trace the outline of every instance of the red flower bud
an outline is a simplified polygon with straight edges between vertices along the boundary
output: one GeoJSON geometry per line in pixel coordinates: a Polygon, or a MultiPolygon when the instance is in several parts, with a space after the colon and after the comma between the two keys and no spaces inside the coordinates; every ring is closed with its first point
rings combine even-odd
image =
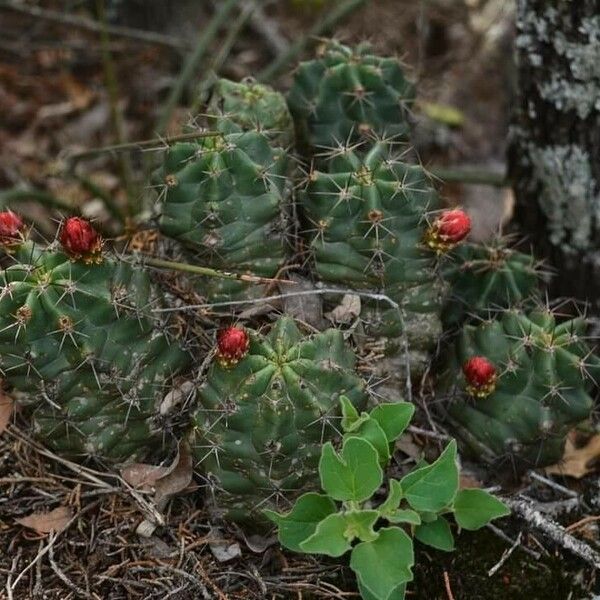
{"type": "Polygon", "coordinates": [[[101,255],[102,241],[101,237],[88,220],[78,217],[70,217],[63,222],[60,233],[60,241],[64,250],[72,259],[79,260],[86,262],[101,262],[101,255]]]}
{"type": "Polygon", "coordinates": [[[482,398],[491,394],[495,389],[497,377],[497,372],[495,366],[486,358],[482,356],[474,356],[465,362],[462,367],[465,378],[467,382],[467,389],[468,393],[474,396],[482,398]]]}
{"type": "Polygon", "coordinates": [[[471,230],[471,220],[468,214],[460,209],[446,210],[437,218],[427,232],[425,240],[429,247],[435,250],[439,253],[445,252],[451,249],[465,238],[471,230]]]}
{"type": "Polygon", "coordinates": [[[24,223],[21,217],[9,210],[7,211],[0,212],[0,245],[11,246],[18,244],[23,240],[24,223]]]}
{"type": "Polygon", "coordinates": [[[234,365],[247,354],[249,347],[249,337],[246,331],[239,327],[231,326],[219,331],[217,335],[217,358],[222,366],[229,367],[234,365]]]}

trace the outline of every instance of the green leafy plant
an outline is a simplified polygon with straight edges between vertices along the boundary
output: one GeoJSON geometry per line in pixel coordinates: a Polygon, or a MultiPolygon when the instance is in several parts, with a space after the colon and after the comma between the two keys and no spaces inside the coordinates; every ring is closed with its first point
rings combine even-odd
{"type": "Polygon", "coordinates": [[[460,529],[477,530],[492,520],[509,514],[509,509],[498,499],[480,488],[459,490],[459,472],[455,441],[450,442],[436,461],[431,464],[423,462],[399,480],[390,478],[387,483],[387,497],[378,504],[374,497],[384,482],[386,468],[390,462],[393,445],[409,424],[414,412],[414,405],[404,402],[382,404],[367,412],[359,413],[348,399],[342,395],[342,428],[344,432],[341,448],[338,452],[330,442],[324,444],[319,463],[319,472],[323,494],[312,492],[301,495],[287,515],[268,510],[264,513],[277,525],[280,543],[291,551],[340,557],[350,551],[350,567],[355,572],[360,592],[364,600],[396,600],[404,598],[407,584],[413,579],[412,570],[414,562],[413,539],[442,551],[453,551],[454,538],[448,517],[452,516],[460,529]]]}

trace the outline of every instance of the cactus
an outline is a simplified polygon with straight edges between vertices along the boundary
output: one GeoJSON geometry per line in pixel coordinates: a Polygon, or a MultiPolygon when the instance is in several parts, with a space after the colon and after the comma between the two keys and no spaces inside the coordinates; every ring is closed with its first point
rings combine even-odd
{"type": "MultiPolygon", "coordinates": [[[[248,522],[262,520],[255,509],[284,504],[297,494],[318,484],[317,463],[322,442],[336,436],[338,431],[337,414],[340,395],[345,395],[360,409],[366,399],[364,382],[354,373],[355,357],[345,345],[342,332],[331,329],[308,338],[302,335],[292,319],[284,317],[275,323],[267,336],[251,331],[248,354],[233,363],[219,359],[212,365],[198,392],[200,406],[193,416],[192,445],[198,467],[210,485],[214,504],[217,509],[227,512],[228,518],[248,522]]],[[[219,341],[219,354],[240,350],[244,344],[239,328],[229,329],[229,340],[222,336],[219,341]]]]}
{"type": "MultiPolygon", "coordinates": [[[[350,147],[323,163],[325,170],[314,170],[308,175],[306,187],[299,199],[301,213],[304,218],[310,253],[314,258],[316,275],[323,281],[385,294],[400,306],[400,312],[384,301],[365,300],[361,317],[365,323],[367,336],[374,338],[387,337],[384,354],[392,356],[400,351],[400,342],[394,338],[406,333],[417,364],[426,361],[426,354],[442,332],[439,318],[441,289],[435,272],[436,256],[427,246],[429,231],[427,219],[428,212],[439,208],[439,201],[423,169],[403,163],[394,154],[394,145],[379,143],[372,147],[364,157],[350,147]]],[[[398,365],[391,365],[379,374],[383,377],[399,375],[398,365]]]]}
{"type": "Polygon", "coordinates": [[[490,245],[464,244],[450,254],[443,268],[443,275],[450,285],[450,294],[443,311],[444,326],[451,327],[458,325],[468,317],[484,317],[491,311],[518,306],[522,307],[537,300],[539,296],[538,288],[541,272],[532,256],[508,248],[503,241],[499,240],[490,245]]]}
{"type": "Polygon", "coordinates": [[[414,86],[408,82],[398,61],[393,58],[381,58],[372,54],[368,44],[362,44],[353,49],[334,41],[330,41],[320,47],[319,54],[315,60],[301,63],[296,71],[293,85],[288,96],[288,104],[295,121],[297,138],[307,151],[325,147],[330,148],[342,144],[352,144],[372,136],[405,139],[409,132],[408,113],[414,99],[414,86]]]}
{"type": "Polygon", "coordinates": [[[584,339],[585,321],[581,318],[558,323],[551,311],[538,309],[528,314],[518,310],[508,310],[498,318],[464,326],[449,361],[446,386],[450,388],[458,378],[458,386],[452,392],[453,401],[449,409],[450,417],[467,446],[486,461],[509,461],[511,465],[529,467],[549,465],[561,459],[567,431],[589,417],[593,404],[590,394],[595,379],[600,373],[600,360],[592,355],[584,339]]]}
{"type": "Polygon", "coordinates": [[[213,87],[211,98],[208,108],[209,116],[230,119],[245,131],[258,131],[268,136],[277,144],[287,147],[293,144],[293,122],[284,96],[270,87],[256,82],[251,77],[239,82],[235,82],[225,79],[219,79],[213,87]]]}
{"type": "Polygon", "coordinates": [[[150,310],[158,295],[147,274],[100,252],[101,238],[87,221],[73,217],[63,224],[60,235],[64,250],[40,247],[30,242],[23,242],[13,255],[14,264],[3,270],[0,297],[0,367],[4,381],[15,389],[30,408],[35,432],[53,450],[74,458],[90,456],[120,462],[140,457],[161,446],[163,434],[157,405],[166,393],[169,379],[188,363],[188,355],[161,331],[150,310]]]}
{"type": "MultiPolygon", "coordinates": [[[[274,277],[286,258],[287,243],[286,186],[287,154],[282,149],[273,147],[264,135],[255,131],[244,132],[230,121],[221,120],[218,125],[218,135],[202,139],[195,143],[179,143],[170,148],[158,176],[162,183],[160,229],[166,236],[174,238],[188,248],[191,261],[218,269],[267,277],[274,277]]],[[[202,278],[200,282],[201,292],[212,301],[225,301],[237,298],[241,294],[258,296],[262,293],[263,287],[235,281],[202,278]]]]}

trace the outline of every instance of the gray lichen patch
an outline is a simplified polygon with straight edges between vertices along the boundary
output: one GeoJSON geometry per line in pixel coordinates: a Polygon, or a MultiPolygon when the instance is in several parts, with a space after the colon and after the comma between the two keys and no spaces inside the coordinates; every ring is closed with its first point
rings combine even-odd
{"type": "Polygon", "coordinates": [[[541,81],[538,86],[540,96],[560,111],[575,111],[580,119],[585,119],[595,111],[600,110],[600,16],[583,18],[577,29],[577,39],[572,39],[563,33],[570,27],[561,27],[561,20],[570,18],[560,13],[552,6],[539,13],[524,8],[525,3],[522,3],[518,17],[519,34],[516,43],[521,53],[533,68],[548,68],[544,63],[544,45],[551,45],[555,54],[565,59],[567,67],[561,72],[554,67],[549,78],[541,81]]]}
{"type": "Polygon", "coordinates": [[[529,143],[529,155],[533,169],[533,176],[538,183],[541,193],[539,204],[547,219],[550,241],[564,250],[583,250],[594,246],[594,232],[600,224],[600,196],[597,183],[593,175],[589,154],[576,145],[558,145],[541,148],[529,143]]]}

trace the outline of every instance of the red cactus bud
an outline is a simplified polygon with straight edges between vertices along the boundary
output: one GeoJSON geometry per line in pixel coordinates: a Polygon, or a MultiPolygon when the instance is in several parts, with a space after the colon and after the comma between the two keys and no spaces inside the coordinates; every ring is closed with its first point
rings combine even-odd
{"type": "Polygon", "coordinates": [[[78,260],[80,259],[86,262],[101,262],[101,255],[102,241],[101,237],[88,220],[78,217],[70,217],[63,222],[60,233],[60,241],[65,252],[73,259],[78,260]]]}
{"type": "Polygon", "coordinates": [[[469,394],[478,397],[486,397],[494,391],[497,377],[497,372],[495,366],[486,358],[482,356],[474,356],[465,362],[462,367],[467,383],[467,390],[469,394]]]}
{"type": "Polygon", "coordinates": [[[471,220],[468,214],[460,209],[443,211],[426,233],[426,243],[440,254],[451,249],[465,238],[469,233],[471,229],[471,220]]]}
{"type": "Polygon", "coordinates": [[[231,326],[219,331],[217,335],[217,358],[222,365],[228,367],[234,365],[247,354],[249,347],[249,337],[246,331],[239,327],[231,326]]]}
{"type": "Polygon", "coordinates": [[[0,245],[11,246],[20,243],[23,239],[23,235],[24,223],[21,217],[9,210],[7,211],[0,212],[0,245]]]}

